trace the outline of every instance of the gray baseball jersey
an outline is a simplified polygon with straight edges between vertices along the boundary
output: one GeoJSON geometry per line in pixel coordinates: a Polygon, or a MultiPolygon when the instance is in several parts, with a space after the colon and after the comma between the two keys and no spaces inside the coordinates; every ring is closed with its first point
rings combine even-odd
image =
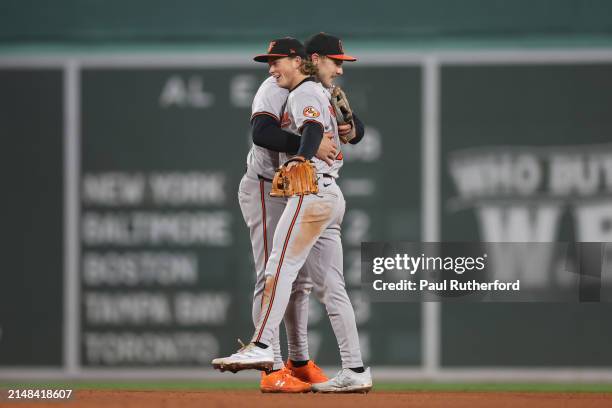
{"type": "MultiPolygon", "coordinates": [[[[318,159],[314,161],[317,168],[319,193],[307,195],[289,197],[274,234],[272,250],[266,266],[265,275],[266,279],[261,311],[252,341],[271,345],[275,333],[284,315],[290,299],[293,282],[297,279],[300,268],[305,267],[313,282],[315,292],[325,306],[338,342],[343,368],[363,367],[354,312],[345,288],[343,273],[343,258],[340,231],[345,209],[345,200],[336,181],[342,162],[329,166],[318,159]]],[[[317,83],[307,80],[290,93],[282,123],[297,133],[306,122],[312,120],[322,125],[326,131],[332,131],[337,142],[338,138],[336,119],[331,113],[324,89],[317,83]]]]}
{"type": "MultiPolygon", "coordinates": [[[[341,144],[338,135],[338,127],[334,111],[330,102],[330,93],[319,83],[312,81],[307,81],[289,93],[286,106],[283,115],[281,125],[283,129],[299,135],[304,125],[311,121],[320,124],[326,132],[334,133],[334,140],[338,148],[338,154],[337,158],[331,166],[324,161],[314,157],[312,159],[316,168],[317,173],[324,174],[328,174],[335,178],[339,177],[339,171],[343,164],[342,155],[340,148],[341,144]]],[[[281,153],[280,158],[281,162],[285,162],[291,155],[281,153]]]]}
{"type": "MultiPolygon", "coordinates": [[[[280,87],[277,83],[275,78],[270,76],[262,82],[254,98],[252,105],[251,121],[256,115],[267,115],[274,118],[280,124],[280,119],[289,94],[288,90],[280,87]]],[[[269,179],[273,178],[275,170],[279,167],[279,153],[253,144],[247,156],[247,166],[255,173],[269,179]]]]}

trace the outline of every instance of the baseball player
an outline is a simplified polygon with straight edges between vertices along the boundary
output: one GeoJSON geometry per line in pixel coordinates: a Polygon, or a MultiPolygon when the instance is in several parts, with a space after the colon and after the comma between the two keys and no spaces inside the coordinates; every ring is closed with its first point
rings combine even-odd
{"type": "Polygon", "coordinates": [[[325,87],[331,86],[334,77],[342,74],[341,61],[356,61],[355,57],[345,56],[339,38],[320,33],[307,42],[312,61],[308,61],[304,49],[282,41],[272,42],[267,54],[257,56],[254,60],[269,63],[271,74],[276,78],[278,85],[289,90],[289,97],[281,120],[282,126],[300,137],[300,146],[295,156],[280,154],[279,158],[288,172],[295,167],[309,166],[305,160],[313,160],[317,193],[290,195],[274,235],[272,251],[266,265],[264,295],[261,311],[251,343],[229,357],[212,360],[214,364],[236,371],[250,368],[266,370],[274,365],[274,353],[272,347],[274,333],[285,313],[291,293],[291,289],[300,269],[306,264],[317,295],[326,307],[340,350],[342,369],[334,379],[311,386],[313,391],[330,392],[368,392],[372,386],[370,369],[365,369],[362,362],[354,313],[344,285],[340,228],[345,209],[344,197],[336,182],[342,162],[341,152],[332,165],[314,156],[325,131],[333,133],[335,142],[339,145],[339,133],[334,109],[330,105],[330,93],[325,87]],[[319,70],[321,83],[316,82],[310,75],[319,70]]]}
{"type": "MultiPolygon", "coordinates": [[[[262,83],[253,100],[251,120],[252,126],[253,145],[247,157],[247,170],[241,181],[238,194],[240,206],[245,222],[249,228],[256,271],[256,281],[253,299],[252,315],[255,325],[260,315],[265,279],[265,268],[272,246],[272,238],[279,219],[285,207],[286,199],[269,196],[271,183],[275,170],[279,165],[279,152],[296,153],[300,143],[299,136],[281,129],[280,122],[283,107],[287,101],[288,91],[278,86],[275,78],[271,76],[262,83]]],[[[307,338],[308,300],[312,284],[306,273],[301,273],[294,283],[284,320],[287,334],[289,359],[286,367],[281,356],[278,328],[274,333],[271,346],[274,352],[273,372],[262,374],[260,388],[261,392],[276,392],[289,393],[310,391],[312,383],[320,383],[328,380],[320,368],[309,359],[307,338]]],[[[323,138],[317,156],[332,163],[336,154],[336,146],[330,136],[323,138]]]]}

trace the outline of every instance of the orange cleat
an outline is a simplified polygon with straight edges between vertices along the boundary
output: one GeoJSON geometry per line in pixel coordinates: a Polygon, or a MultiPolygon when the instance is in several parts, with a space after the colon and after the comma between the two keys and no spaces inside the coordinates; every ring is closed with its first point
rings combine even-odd
{"type": "Polygon", "coordinates": [[[311,385],[293,376],[290,370],[284,367],[283,369],[267,374],[263,371],[261,375],[260,389],[262,393],[306,393],[311,391],[311,385]]]}
{"type": "Polygon", "coordinates": [[[293,376],[305,382],[312,384],[320,383],[328,381],[328,377],[324,374],[323,370],[319,367],[310,359],[305,366],[299,367],[293,367],[291,360],[288,360],[286,367],[291,371],[293,376]]]}

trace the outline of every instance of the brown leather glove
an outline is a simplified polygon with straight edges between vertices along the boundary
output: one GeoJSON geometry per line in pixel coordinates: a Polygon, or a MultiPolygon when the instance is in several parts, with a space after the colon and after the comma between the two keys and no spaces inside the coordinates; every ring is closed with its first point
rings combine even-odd
{"type": "Polygon", "coordinates": [[[313,164],[302,157],[296,156],[288,161],[276,171],[272,184],[270,196],[277,197],[289,197],[295,195],[318,194],[318,186],[315,169],[313,164]],[[288,169],[287,164],[293,161],[298,161],[297,165],[293,165],[288,169]]]}
{"type": "MultiPolygon", "coordinates": [[[[339,87],[335,86],[332,91],[331,96],[331,104],[335,111],[337,123],[340,125],[349,124],[354,128],[353,115],[347,97],[343,90],[339,87]]],[[[355,132],[351,132],[345,135],[339,135],[341,142],[345,144],[355,137],[355,132]]]]}

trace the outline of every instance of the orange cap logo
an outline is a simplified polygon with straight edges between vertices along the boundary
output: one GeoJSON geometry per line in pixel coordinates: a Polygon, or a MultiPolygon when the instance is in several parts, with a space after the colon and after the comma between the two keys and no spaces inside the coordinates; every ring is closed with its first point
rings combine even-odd
{"type": "Polygon", "coordinates": [[[271,41],[269,44],[269,46],[267,52],[270,53],[271,53],[271,52],[273,48],[276,44],[276,41],[271,41]]]}
{"type": "Polygon", "coordinates": [[[344,53],[342,42],[341,40],[338,40],[338,44],[339,48],[341,54],[345,54],[344,53]]]}

